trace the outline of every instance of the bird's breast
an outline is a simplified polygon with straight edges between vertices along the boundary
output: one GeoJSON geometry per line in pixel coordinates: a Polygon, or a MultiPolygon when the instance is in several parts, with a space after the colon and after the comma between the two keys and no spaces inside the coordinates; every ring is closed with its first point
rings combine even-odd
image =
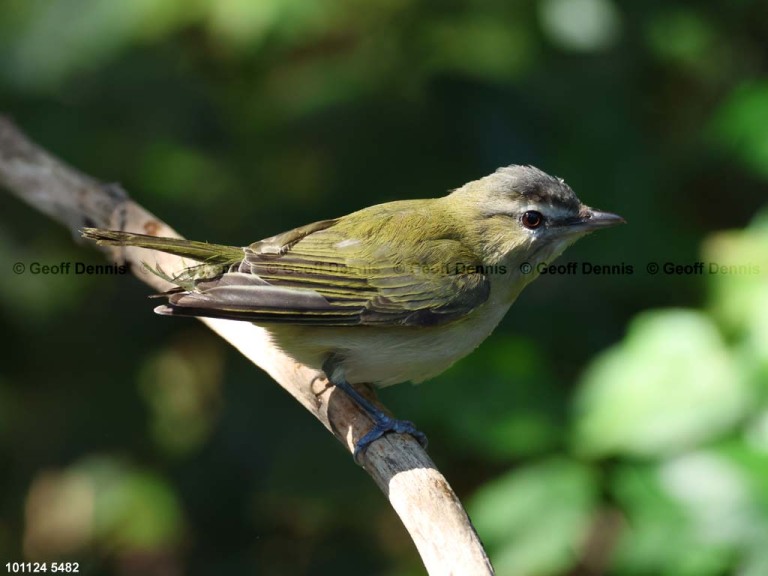
{"type": "Polygon", "coordinates": [[[492,332],[506,312],[509,306],[490,302],[481,306],[466,317],[444,325],[424,327],[377,327],[373,326],[327,327],[280,326],[268,327],[275,344],[298,362],[319,370],[329,354],[335,354],[343,359],[341,366],[348,383],[372,383],[382,387],[406,381],[420,382],[440,374],[458,360],[471,352],[492,332]]]}

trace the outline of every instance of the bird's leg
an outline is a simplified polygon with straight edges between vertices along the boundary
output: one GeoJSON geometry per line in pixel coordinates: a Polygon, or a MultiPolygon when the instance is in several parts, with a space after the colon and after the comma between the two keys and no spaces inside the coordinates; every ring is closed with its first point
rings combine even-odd
{"type": "Polygon", "coordinates": [[[374,423],[374,427],[355,444],[354,457],[359,464],[359,459],[368,447],[372,443],[388,433],[410,434],[420,443],[423,448],[427,447],[427,436],[419,431],[412,422],[396,419],[384,413],[350,384],[339,374],[333,374],[338,365],[338,358],[333,355],[323,364],[323,369],[330,383],[342,391],[370,416],[374,423]]]}

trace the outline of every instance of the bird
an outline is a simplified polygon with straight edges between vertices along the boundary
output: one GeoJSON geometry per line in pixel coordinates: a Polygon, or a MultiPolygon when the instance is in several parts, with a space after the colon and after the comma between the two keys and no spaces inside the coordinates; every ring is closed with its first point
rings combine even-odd
{"type": "Polygon", "coordinates": [[[177,286],[163,294],[168,302],[154,309],[160,315],[220,318],[254,323],[266,329],[273,344],[299,363],[323,371],[329,382],[347,394],[372,418],[373,426],[355,445],[355,460],[378,438],[391,432],[411,434],[426,447],[426,437],[410,421],[398,420],[384,413],[354,387],[364,383],[384,387],[407,381],[417,383],[435,377],[479,346],[494,330],[526,286],[569,246],[588,233],[626,222],[621,216],[585,206],[564,181],[532,166],[510,164],[437,198],[400,200],[371,206],[341,217],[318,221],[240,247],[86,227],[81,234],[101,245],[132,246],[165,252],[199,262],[171,278],[158,268],[153,271],[177,286]]]}

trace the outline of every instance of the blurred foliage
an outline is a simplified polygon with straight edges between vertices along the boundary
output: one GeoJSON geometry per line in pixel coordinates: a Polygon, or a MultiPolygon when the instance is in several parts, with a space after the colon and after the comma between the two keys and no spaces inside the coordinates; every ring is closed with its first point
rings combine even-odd
{"type": "MultiPolygon", "coordinates": [[[[432,384],[386,390],[382,398],[397,414],[415,420],[430,437],[430,451],[466,502],[500,574],[762,575],[768,572],[768,214],[765,210],[768,179],[768,20],[765,2],[565,0],[486,1],[472,0],[258,0],[4,0],[0,5],[0,111],[10,114],[37,141],[86,173],[122,184],[138,201],[190,237],[239,245],[315,220],[336,216],[376,202],[437,195],[509,163],[531,163],[566,179],[586,203],[622,213],[630,224],[578,243],[561,261],[632,265],[632,275],[543,276],[528,288],[490,340],[432,384]],[[706,263],[702,275],[649,274],[647,263],[693,264],[706,263]]],[[[156,317],[140,283],[123,277],[12,273],[13,264],[101,263],[101,256],[7,194],[0,194],[0,326],[5,337],[0,360],[0,559],[80,560],[86,574],[421,574],[422,568],[408,536],[377,490],[327,433],[266,377],[194,322],[156,317]]]]}
{"type": "Polygon", "coordinates": [[[573,565],[573,550],[581,547],[585,536],[588,532],[597,499],[597,483],[593,473],[587,465],[565,460],[555,460],[534,464],[524,469],[518,469],[490,482],[476,493],[473,499],[473,515],[477,529],[494,552],[495,567],[500,574],[527,574],[560,573],[573,565]]]}
{"type": "Polygon", "coordinates": [[[602,354],[586,372],[578,398],[577,448],[589,455],[624,453],[639,455],[654,455],[675,452],[720,435],[743,417],[752,400],[739,364],[731,358],[716,328],[703,313],[679,310],[661,310],[643,314],[630,324],[626,338],[618,347],[602,354]]]}

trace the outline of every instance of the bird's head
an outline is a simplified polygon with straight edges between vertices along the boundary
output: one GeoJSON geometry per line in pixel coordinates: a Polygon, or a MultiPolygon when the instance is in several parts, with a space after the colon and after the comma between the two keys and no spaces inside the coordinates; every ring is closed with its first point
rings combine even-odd
{"type": "Polygon", "coordinates": [[[549,263],[578,239],[596,230],[625,222],[623,218],[615,214],[594,209],[582,203],[568,185],[562,180],[531,166],[512,165],[498,169],[495,173],[464,186],[447,197],[455,207],[459,207],[473,242],[480,246],[482,255],[490,262],[529,263],[534,266],[543,262],[549,263]]]}

